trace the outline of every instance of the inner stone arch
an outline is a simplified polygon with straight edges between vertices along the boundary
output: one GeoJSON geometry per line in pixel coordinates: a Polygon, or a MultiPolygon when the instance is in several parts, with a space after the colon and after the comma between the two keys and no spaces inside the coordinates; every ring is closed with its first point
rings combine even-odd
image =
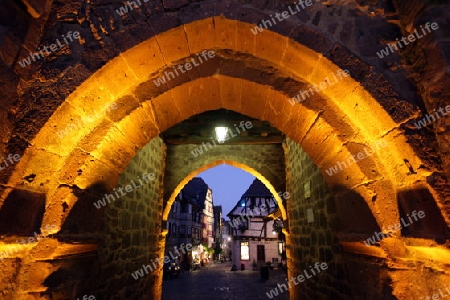
{"type": "MultiPolygon", "coordinates": [[[[164,207],[163,220],[167,220],[168,215],[175,198],[186,184],[197,175],[206,170],[220,165],[225,164],[239,168],[253,175],[261,181],[269,190],[273,195],[279,206],[283,219],[286,220],[287,216],[284,203],[278,194],[281,190],[283,193],[286,189],[283,185],[285,186],[284,176],[285,178],[284,169],[284,159],[280,162],[283,162],[282,166],[272,163],[272,167],[278,167],[283,177],[278,179],[278,185],[274,185],[269,178],[273,178],[273,174],[267,173],[267,169],[263,169],[261,165],[256,165],[252,166],[248,164],[250,162],[243,163],[238,161],[224,158],[229,155],[222,154],[223,159],[213,161],[207,163],[202,160],[199,164],[203,165],[195,170],[195,166],[190,165],[186,170],[180,170],[182,175],[186,177],[173,189],[171,188],[174,183],[166,180],[166,188],[171,192],[167,202],[164,207]],[[187,171],[189,175],[184,175],[187,171]],[[279,186],[278,190],[274,187],[279,186]]],[[[280,156],[278,157],[285,158],[282,149],[276,149],[276,147],[264,147],[268,145],[259,145],[254,147],[244,146],[247,154],[251,153],[258,157],[255,147],[262,151],[262,148],[266,148],[265,151],[271,151],[271,154],[275,157],[280,156]]],[[[208,160],[214,160],[217,154],[207,153],[208,160]]],[[[178,165],[175,161],[169,159],[167,163],[170,165],[178,165]]],[[[183,153],[186,149],[178,149],[177,151],[183,153]]],[[[170,172],[167,168],[165,172],[170,172]]],[[[263,158],[268,155],[261,156],[263,158]]]]}

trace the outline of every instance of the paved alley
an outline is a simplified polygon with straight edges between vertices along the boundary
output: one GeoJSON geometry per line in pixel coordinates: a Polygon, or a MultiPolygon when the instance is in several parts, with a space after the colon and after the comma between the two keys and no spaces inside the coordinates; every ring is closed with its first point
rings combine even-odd
{"type": "MultiPolygon", "coordinates": [[[[210,300],[208,299],[234,300],[240,299],[245,300],[270,299],[265,293],[275,288],[278,283],[285,283],[286,276],[282,271],[276,270],[270,270],[269,280],[265,282],[261,280],[259,271],[246,270],[244,271],[231,271],[231,263],[217,263],[211,264],[205,268],[188,273],[181,274],[179,278],[167,280],[163,280],[163,289],[162,300],[210,300]]],[[[272,299],[283,300],[288,299],[288,294],[285,292],[272,299]]]]}

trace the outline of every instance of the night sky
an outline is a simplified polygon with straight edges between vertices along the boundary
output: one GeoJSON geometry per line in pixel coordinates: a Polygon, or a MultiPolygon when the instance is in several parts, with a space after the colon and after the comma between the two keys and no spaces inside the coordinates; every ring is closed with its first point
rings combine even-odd
{"type": "Polygon", "coordinates": [[[214,205],[222,205],[222,214],[225,219],[229,219],[226,216],[236,204],[241,197],[249,187],[255,178],[253,175],[241,169],[224,164],[207,170],[197,175],[197,177],[201,177],[205,182],[213,191],[213,201],[214,205]]]}

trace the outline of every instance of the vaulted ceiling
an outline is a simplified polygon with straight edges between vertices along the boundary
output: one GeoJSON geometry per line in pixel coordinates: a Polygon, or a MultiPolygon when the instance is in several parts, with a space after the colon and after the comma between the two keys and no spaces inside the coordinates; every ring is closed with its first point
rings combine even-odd
{"type": "Polygon", "coordinates": [[[269,121],[261,121],[233,111],[224,109],[207,111],[193,116],[171,127],[162,133],[161,136],[166,143],[171,144],[200,144],[204,142],[210,142],[216,138],[214,128],[218,126],[225,126],[229,128],[229,132],[228,139],[222,144],[268,144],[281,143],[284,138],[284,134],[276,128],[271,125],[269,121]],[[251,122],[251,126],[247,123],[248,127],[244,126],[246,122],[251,122]]]}

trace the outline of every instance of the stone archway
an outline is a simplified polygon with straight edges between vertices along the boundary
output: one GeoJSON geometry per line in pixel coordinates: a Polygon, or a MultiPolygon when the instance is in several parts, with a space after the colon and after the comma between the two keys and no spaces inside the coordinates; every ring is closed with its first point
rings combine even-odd
{"type": "Polygon", "coordinates": [[[46,194],[47,200],[43,223],[55,223],[62,226],[76,202],[71,188],[85,189],[98,182],[113,188],[122,172],[136,153],[162,131],[194,114],[212,109],[226,108],[263,120],[268,120],[303,148],[321,170],[330,187],[343,186],[361,195],[381,227],[399,218],[396,200],[398,187],[413,189],[418,183],[430,189],[439,208],[443,208],[443,198],[430,187],[426,180],[430,172],[421,170],[421,159],[409,145],[400,128],[400,121],[393,119],[370,93],[353,78],[346,78],[339,84],[313,96],[302,104],[291,105],[289,100],[299,91],[310,85],[320,85],[324,78],[338,72],[338,66],[320,54],[287,38],[269,31],[252,36],[249,24],[220,17],[214,17],[184,25],[160,34],[121,54],[88,79],[73,92],[41,129],[9,180],[4,198],[15,188],[46,194]],[[163,89],[156,88],[153,79],[190,56],[206,49],[215,51],[220,59],[210,65],[204,65],[205,73],[200,76],[171,84],[163,89]],[[388,149],[331,177],[326,177],[323,170],[331,168],[337,161],[346,161],[349,155],[363,150],[379,139],[387,140],[388,149]],[[278,79],[291,79],[292,83],[285,85],[258,76],[251,72],[253,63],[274,75],[278,79]],[[68,122],[77,122],[86,118],[93,121],[61,138],[55,133],[64,129],[68,122]],[[117,101],[119,108],[114,114],[109,111],[95,119],[97,109],[117,101]],[[237,67],[217,72],[217,68],[223,62],[237,67]],[[203,29],[210,39],[198,39],[195,33],[203,29]],[[283,53],[279,54],[278,44],[287,45],[283,53]],[[236,38],[238,34],[245,37],[243,42],[236,38]],[[171,47],[175,40],[181,47],[171,47]],[[239,76],[234,72],[246,70],[239,76]],[[402,161],[407,158],[409,168],[402,161]],[[338,153],[330,158],[329,153],[338,153]]]}
{"type": "MultiPolygon", "coordinates": [[[[188,41],[184,33],[206,28],[208,33],[216,37],[188,47],[194,53],[203,49],[233,48],[236,54],[245,52],[282,73],[295,80],[295,93],[307,84],[317,85],[326,77],[338,72],[339,68],[320,54],[270,31],[265,31],[256,37],[249,33],[245,35],[259,45],[255,54],[245,43],[231,42],[226,38],[219,38],[231,34],[251,32],[248,24],[216,17],[190,23],[182,28],[175,28],[148,40],[122,54],[85,81],[54,114],[43,128],[9,180],[9,186],[25,185],[28,190],[46,191],[51,195],[60,184],[76,185],[81,188],[85,187],[100,174],[109,176],[104,182],[116,182],[118,175],[136,151],[157,134],[172,125],[194,114],[211,109],[224,108],[234,110],[258,119],[270,121],[294,141],[299,142],[317,165],[322,169],[327,169],[339,161],[345,161],[350,153],[355,153],[372,144],[378,139],[386,139],[390,146],[382,154],[366,160],[363,167],[356,165],[326,180],[331,185],[341,185],[358,188],[361,184],[373,186],[365,196],[368,204],[376,193],[378,205],[395,206],[395,190],[398,184],[405,185],[426,181],[427,172],[420,171],[421,161],[403,138],[399,127],[368,92],[352,78],[345,78],[340,85],[323,90],[323,96],[316,94],[302,105],[289,103],[291,90],[260,83],[244,78],[216,75],[194,79],[164,92],[157,89],[151,80],[163,72],[166,64],[172,65],[189,56],[186,51],[188,41]],[[55,133],[67,126],[67,120],[75,121],[97,114],[99,109],[116,100],[120,108],[116,112],[103,114],[82,128],[60,139],[55,133]],[[34,170],[41,170],[41,174],[59,174],[58,181],[49,181],[43,176],[34,179],[32,183],[23,183],[22,178],[34,173],[34,170]],[[280,54],[273,40],[286,44],[284,55],[280,54]],[[180,46],[177,52],[168,45],[178,38],[180,46]],[[405,156],[416,173],[411,174],[403,161],[405,156]],[[52,164],[46,166],[43,162],[51,160],[52,164]],[[115,145],[111,148],[111,139],[115,139],[115,145]],[[329,157],[330,152],[339,154],[329,157]],[[74,167],[82,162],[81,168],[74,167]],[[383,179],[377,184],[377,177],[383,179]],[[300,122],[299,115],[304,121],[300,122]]],[[[380,223],[397,217],[395,210],[377,216],[380,223]]],[[[46,211],[46,218],[51,218],[51,214],[46,211]]],[[[443,202],[437,197],[440,206],[443,202]]]]}

